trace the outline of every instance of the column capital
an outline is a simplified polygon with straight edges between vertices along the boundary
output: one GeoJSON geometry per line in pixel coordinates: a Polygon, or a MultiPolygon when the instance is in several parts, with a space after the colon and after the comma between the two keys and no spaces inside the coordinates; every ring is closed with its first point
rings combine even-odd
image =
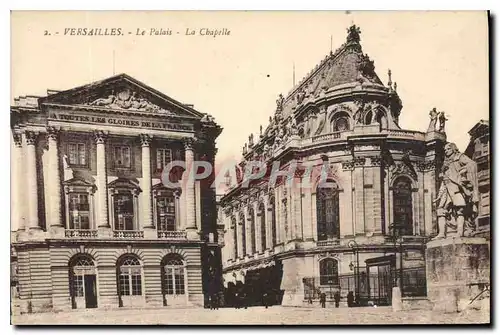
{"type": "Polygon", "coordinates": [[[196,143],[196,139],[192,138],[185,138],[183,141],[185,149],[185,150],[189,150],[193,151],[196,143]]]}
{"type": "Polygon", "coordinates": [[[47,127],[47,140],[52,140],[57,141],[60,131],[61,130],[55,127],[47,127]]]}
{"type": "Polygon", "coordinates": [[[12,134],[14,143],[16,147],[22,147],[22,138],[21,133],[17,132],[13,132],[12,134]]]}
{"type": "Polygon", "coordinates": [[[94,139],[97,145],[98,144],[104,144],[109,134],[103,131],[96,130],[95,132],[94,130],[94,139]]]}
{"type": "Polygon", "coordinates": [[[140,134],[140,139],[142,147],[149,147],[151,143],[153,137],[147,134],[140,134]]]}
{"type": "Polygon", "coordinates": [[[38,137],[38,132],[29,131],[25,131],[24,133],[26,138],[26,141],[27,145],[35,145],[37,137],[38,137]]]}

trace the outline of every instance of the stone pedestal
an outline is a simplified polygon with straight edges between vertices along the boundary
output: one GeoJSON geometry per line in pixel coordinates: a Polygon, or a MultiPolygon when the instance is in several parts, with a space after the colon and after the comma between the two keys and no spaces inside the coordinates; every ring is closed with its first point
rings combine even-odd
{"type": "Polygon", "coordinates": [[[432,304],[434,311],[447,313],[451,313],[461,311],[480,291],[485,284],[489,284],[490,280],[490,265],[488,245],[486,240],[482,238],[471,238],[464,237],[460,238],[449,238],[427,242],[426,257],[427,297],[432,304]]]}
{"type": "Polygon", "coordinates": [[[188,240],[198,240],[200,239],[200,235],[196,228],[189,228],[191,229],[186,229],[187,236],[188,240]]]}
{"type": "Polygon", "coordinates": [[[402,297],[400,287],[396,287],[398,286],[392,288],[392,308],[394,312],[397,312],[402,310],[402,297]]]}

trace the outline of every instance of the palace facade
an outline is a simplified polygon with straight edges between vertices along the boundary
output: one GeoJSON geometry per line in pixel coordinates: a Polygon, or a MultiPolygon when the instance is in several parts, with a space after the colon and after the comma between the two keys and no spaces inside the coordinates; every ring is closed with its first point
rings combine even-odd
{"type": "MultiPolygon", "coordinates": [[[[331,302],[338,291],[344,303],[351,293],[360,304],[390,304],[392,286],[401,286],[404,296],[425,296],[425,244],[437,231],[434,203],[438,172],[442,164],[443,148],[446,141],[444,114],[432,109],[429,128],[424,132],[400,128],[399,121],[402,105],[390,72],[388,82],[385,86],[375,72],[374,62],[362,51],[359,28],[353,26],[348,29],[347,41],[338,49],[328,55],[285,97],[280,95],[274,115],[255,140],[251,135],[243,150],[243,158],[237,169],[242,171],[249,161],[262,161],[270,168],[274,162],[279,162],[283,172],[296,162],[300,168],[290,177],[281,178],[276,186],[270,184],[269,176],[251,181],[250,187],[244,187],[244,178],[238,178],[221,199],[220,216],[225,228],[223,255],[224,284],[226,288],[226,302],[245,296],[248,304],[261,304],[264,298],[271,304],[302,305],[318,299],[323,292],[331,302]],[[327,167],[328,187],[317,178],[312,181],[312,188],[303,186],[311,176],[301,166],[327,167]]],[[[408,111],[420,113],[427,118],[427,111],[408,111]]]]}
{"type": "Polygon", "coordinates": [[[121,74],[98,82],[64,91],[48,91],[45,97],[28,96],[16,98],[11,108],[12,196],[11,207],[12,253],[16,261],[14,272],[14,308],[21,312],[32,312],[92,308],[138,307],[182,305],[203,305],[209,295],[221,289],[221,258],[217,232],[215,192],[203,180],[190,184],[182,170],[175,170],[169,178],[180,182],[177,189],[168,188],[162,181],[162,171],[171,160],[181,160],[189,167],[197,159],[214,162],[216,152],[215,140],[222,130],[209,115],[198,112],[190,105],[183,104],[125,74],[121,74]]]}
{"type": "Polygon", "coordinates": [[[478,211],[477,228],[477,235],[485,238],[489,241],[491,237],[490,230],[490,196],[491,184],[490,177],[491,173],[490,166],[490,128],[488,120],[481,120],[473,126],[469,132],[470,138],[469,144],[464,153],[470,158],[476,162],[477,166],[478,185],[479,197],[478,211]]]}

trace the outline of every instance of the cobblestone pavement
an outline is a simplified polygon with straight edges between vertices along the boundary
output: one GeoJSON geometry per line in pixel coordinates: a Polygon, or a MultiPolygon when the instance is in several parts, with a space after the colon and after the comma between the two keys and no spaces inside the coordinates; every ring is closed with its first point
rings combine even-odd
{"type": "Polygon", "coordinates": [[[227,308],[215,310],[189,308],[177,309],[171,308],[132,310],[92,310],[24,315],[11,317],[14,325],[26,325],[43,324],[47,325],[62,324],[90,324],[155,325],[190,325],[194,324],[211,325],[243,325],[262,324],[273,325],[321,324],[325,325],[332,324],[406,324],[479,323],[489,323],[489,313],[472,310],[461,313],[452,314],[434,313],[430,311],[416,311],[394,312],[389,307],[341,308],[301,308],[274,306],[267,309],[260,307],[253,307],[246,309],[237,309],[227,308]]]}

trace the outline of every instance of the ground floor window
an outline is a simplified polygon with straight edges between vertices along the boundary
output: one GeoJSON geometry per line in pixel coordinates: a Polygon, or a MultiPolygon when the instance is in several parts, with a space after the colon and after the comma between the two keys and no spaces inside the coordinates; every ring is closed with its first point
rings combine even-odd
{"type": "Polygon", "coordinates": [[[181,295],[185,294],[185,265],[183,260],[181,256],[176,254],[168,254],[162,262],[163,278],[163,288],[164,294],[169,295],[181,295]]]}
{"type": "Polygon", "coordinates": [[[123,258],[119,264],[119,284],[118,282],[119,292],[120,296],[138,296],[142,295],[142,267],[139,260],[134,256],[130,255],[123,258]]]}

